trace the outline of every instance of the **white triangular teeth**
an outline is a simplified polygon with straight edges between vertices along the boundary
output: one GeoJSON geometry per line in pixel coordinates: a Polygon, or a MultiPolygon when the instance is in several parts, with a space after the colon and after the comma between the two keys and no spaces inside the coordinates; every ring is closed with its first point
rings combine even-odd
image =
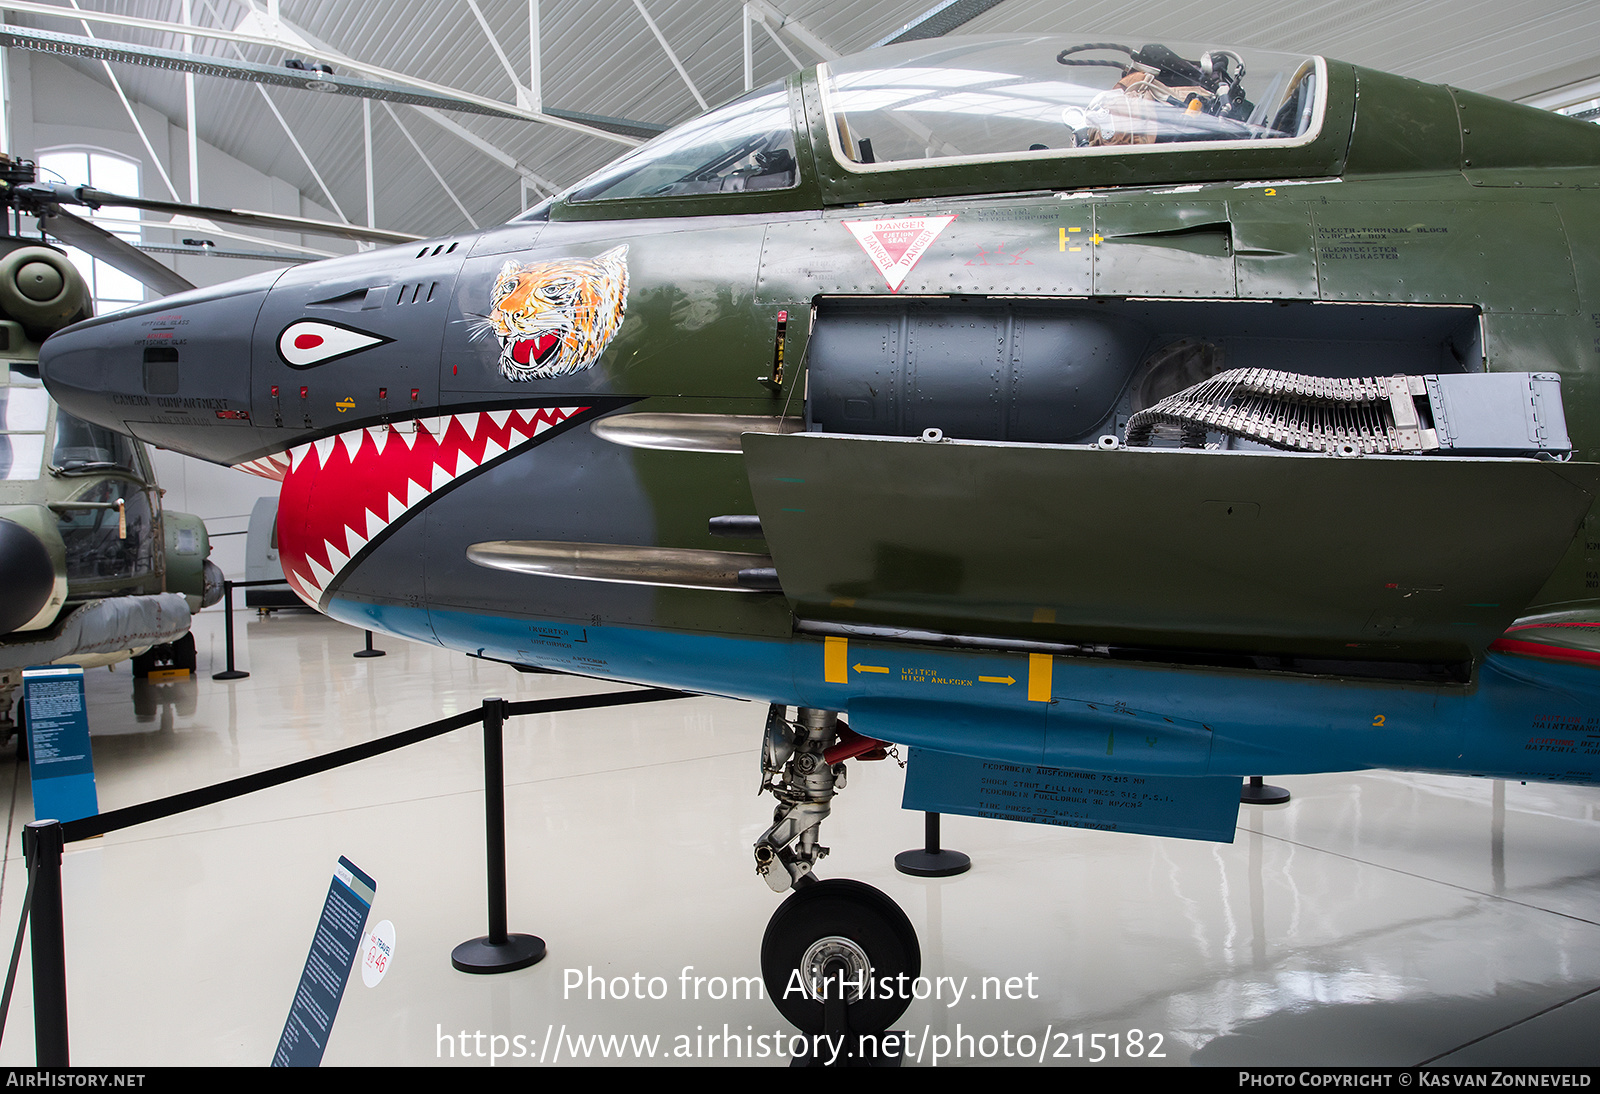
{"type": "Polygon", "coordinates": [[[354,464],[366,433],[365,429],[340,434],[339,439],[345,447],[350,463],[354,464]]]}
{"type": "Polygon", "coordinates": [[[337,548],[330,541],[325,541],[325,546],[328,556],[331,570],[331,574],[335,575],[342,571],[349,561],[349,556],[337,548]]]}
{"type": "Polygon", "coordinates": [[[405,502],[392,494],[387,497],[389,510],[387,518],[387,523],[392,523],[405,513],[406,507],[405,502]]]}
{"type": "Polygon", "coordinates": [[[387,527],[387,522],[369,508],[365,513],[367,526],[366,537],[369,542],[387,527]]]}
{"type": "Polygon", "coordinates": [[[312,579],[307,582],[319,599],[322,591],[335,574],[321,566],[315,559],[307,558],[306,560],[312,572],[312,579]]]}
{"type": "Polygon", "coordinates": [[[507,410],[496,411],[488,412],[488,415],[497,428],[503,429],[510,417],[512,412],[507,410]]]}
{"type": "Polygon", "coordinates": [[[499,455],[504,453],[507,450],[492,439],[488,439],[485,444],[485,448],[481,462],[485,464],[499,455]]]}
{"type": "Polygon", "coordinates": [[[291,470],[297,470],[305,458],[311,447],[308,443],[297,446],[290,450],[290,466],[291,470]]]}
{"type": "Polygon", "coordinates": [[[429,433],[438,441],[442,441],[449,419],[445,417],[431,417],[418,420],[419,427],[429,433]]]}
{"type": "Polygon", "coordinates": [[[367,433],[372,437],[377,453],[381,455],[392,431],[390,427],[386,425],[368,427],[367,433]]]}
{"type": "Polygon", "coordinates": [[[348,557],[354,559],[369,541],[367,537],[347,526],[345,530],[346,538],[346,546],[348,557]]]}
{"type": "Polygon", "coordinates": [[[440,464],[434,464],[433,477],[431,489],[435,491],[439,490],[448,485],[453,480],[454,476],[440,464]]]}
{"type": "Polygon", "coordinates": [[[458,477],[467,473],[477,466],[475,462],[464,449],[457,453],[455,466],[451,477],[458,477]]]}
{"type": "Polygon", "coordinates": [[[476,435],[481,415],[476,412],[454,415],[456,421],[464,428],[466,438],[470,441],[476,435]]]}
{"type": "Polygon", "coordinates": [[[430,491],[415,481],[408,479],[407,483],[408,493],[406,501],[406,509],[410,508],[425,500],[430,491]]]}
{"type": "Polygon", "coordinates": [[[326,466],[327,461],[334,445],[337,441],[337,437],[324,437],[314,441],[313,446],[317,453],[317,465],[319,469],[326,466]]]}
{"type": "Polygon", "coordinates": [[[395,435],[410,449],[416,441],[419,425],[415,422],[404,423],[395,430],[395,435]]]}

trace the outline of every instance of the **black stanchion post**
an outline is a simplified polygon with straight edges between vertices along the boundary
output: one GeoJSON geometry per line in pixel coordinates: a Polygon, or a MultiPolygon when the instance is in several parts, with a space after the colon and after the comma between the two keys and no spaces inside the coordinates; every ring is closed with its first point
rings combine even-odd
{"type": "Polygon", "coordinates": [[[25,861],[34,872],[34,890],[29,923],[32,951],[33,998],[37,1065],[41,1067],[69,1067],[67,1006],[61,868],[63,841],[61,826],[57,820],[41,820],[26,824],[23,835],[25,861]]]}
{"type": "Polygon", "coordinates": [[[958,875],[971,868],[971,858],[962,852],[942,849],[940,839],[940,813],[928,811],[925,815],[925,848],[904,851],[896,856],[895,863],[897,871],[913,876],[930,877],[942,877],[958,875]]]}
{"type": "Polygon", "coordinates": [[[487,885],[489,932],[487,936],[462,943],[452,951],[451,962],[457,970],[470,973],[495,973],[525,968],[545,957],[546,947],[542,939],[532,935],[508,934],[503,756],[503,730],[506,702],[498,697],[483,701],[483,728],[486,816],[487,885]]]}
{"type": "Polygon", "coordinates": [[[1272,805],[1285,803],[1290,800],[1290,792],[1278,786],[1265,784],[1262,776],[1252,776],[1241,788],[1241,804],[1272,805]]]}
{"type": "Polygon", "coordinates": [[[249,672],[236,670],[235,663],[232,592],[234,583],[230,580],[224,579],[225,643],[226,670],[212,675],[213,680],[231,680],[249,677],[249,672]]]}
{"type": "Polygon", "coordinates": [[[386,651],[373,648],[373,632],[369,629],[365,631],[365,648],[360,651],[356,651],[353,656],[359,658],[367,658],[384,656],[386,651]]]}

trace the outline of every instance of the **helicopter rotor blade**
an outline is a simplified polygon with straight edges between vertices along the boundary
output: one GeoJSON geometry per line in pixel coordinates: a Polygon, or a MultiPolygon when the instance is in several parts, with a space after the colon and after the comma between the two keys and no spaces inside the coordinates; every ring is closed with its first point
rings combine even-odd
{"type": "Polygon", "coordinates": [[[56,208],[46,212],[42,223],[45,231],[58,239],[114,266],[138,280],[160,295],[165,296],[194,289],[194,285],[125,240],[88,221],[56,208]]]}
{"type": "Polygon", "coordinates": [[[190,216],[262,229],[335,236],[358,241],[390,245],[414,242],[422,237],[406,233],[283,215],[196,205],[112,194],[87,186],[79,186],[64,191],[59,187],[53,188],[57,200],[75,200],[93,208],[101,206],[127,207],[168,214],[190,216]]]}

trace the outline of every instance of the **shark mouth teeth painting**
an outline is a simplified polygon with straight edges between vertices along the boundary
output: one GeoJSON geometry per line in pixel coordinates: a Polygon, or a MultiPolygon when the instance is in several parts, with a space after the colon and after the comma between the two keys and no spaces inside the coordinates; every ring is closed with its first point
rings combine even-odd
{"type": "Polygon", "coordinates": [[[548,432],[583,415],[589,407],[571,406],[463,413],[355,429],[236,466],[240,469],[281,481],[278,516],[278,547],[285,576],[294,591],[310,606],[321,610],[338,580],[350,564],[437,495],[476,472],[542,439],[548,432]]]}

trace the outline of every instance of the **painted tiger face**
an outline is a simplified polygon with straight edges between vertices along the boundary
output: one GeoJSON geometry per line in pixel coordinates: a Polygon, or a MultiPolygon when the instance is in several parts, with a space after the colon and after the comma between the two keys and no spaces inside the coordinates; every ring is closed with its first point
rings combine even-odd
{"type": "Polygon", "coordinates": [[[490,323],[501,343],[499,370],[510,381],[524,381],[568,375],[592,367],[619,329],[625,314],[628,279],[626,244],[607,251],[593,259],[571,258],[525,265],[509,260],[501,269],[492,292],[490,323]]]}

